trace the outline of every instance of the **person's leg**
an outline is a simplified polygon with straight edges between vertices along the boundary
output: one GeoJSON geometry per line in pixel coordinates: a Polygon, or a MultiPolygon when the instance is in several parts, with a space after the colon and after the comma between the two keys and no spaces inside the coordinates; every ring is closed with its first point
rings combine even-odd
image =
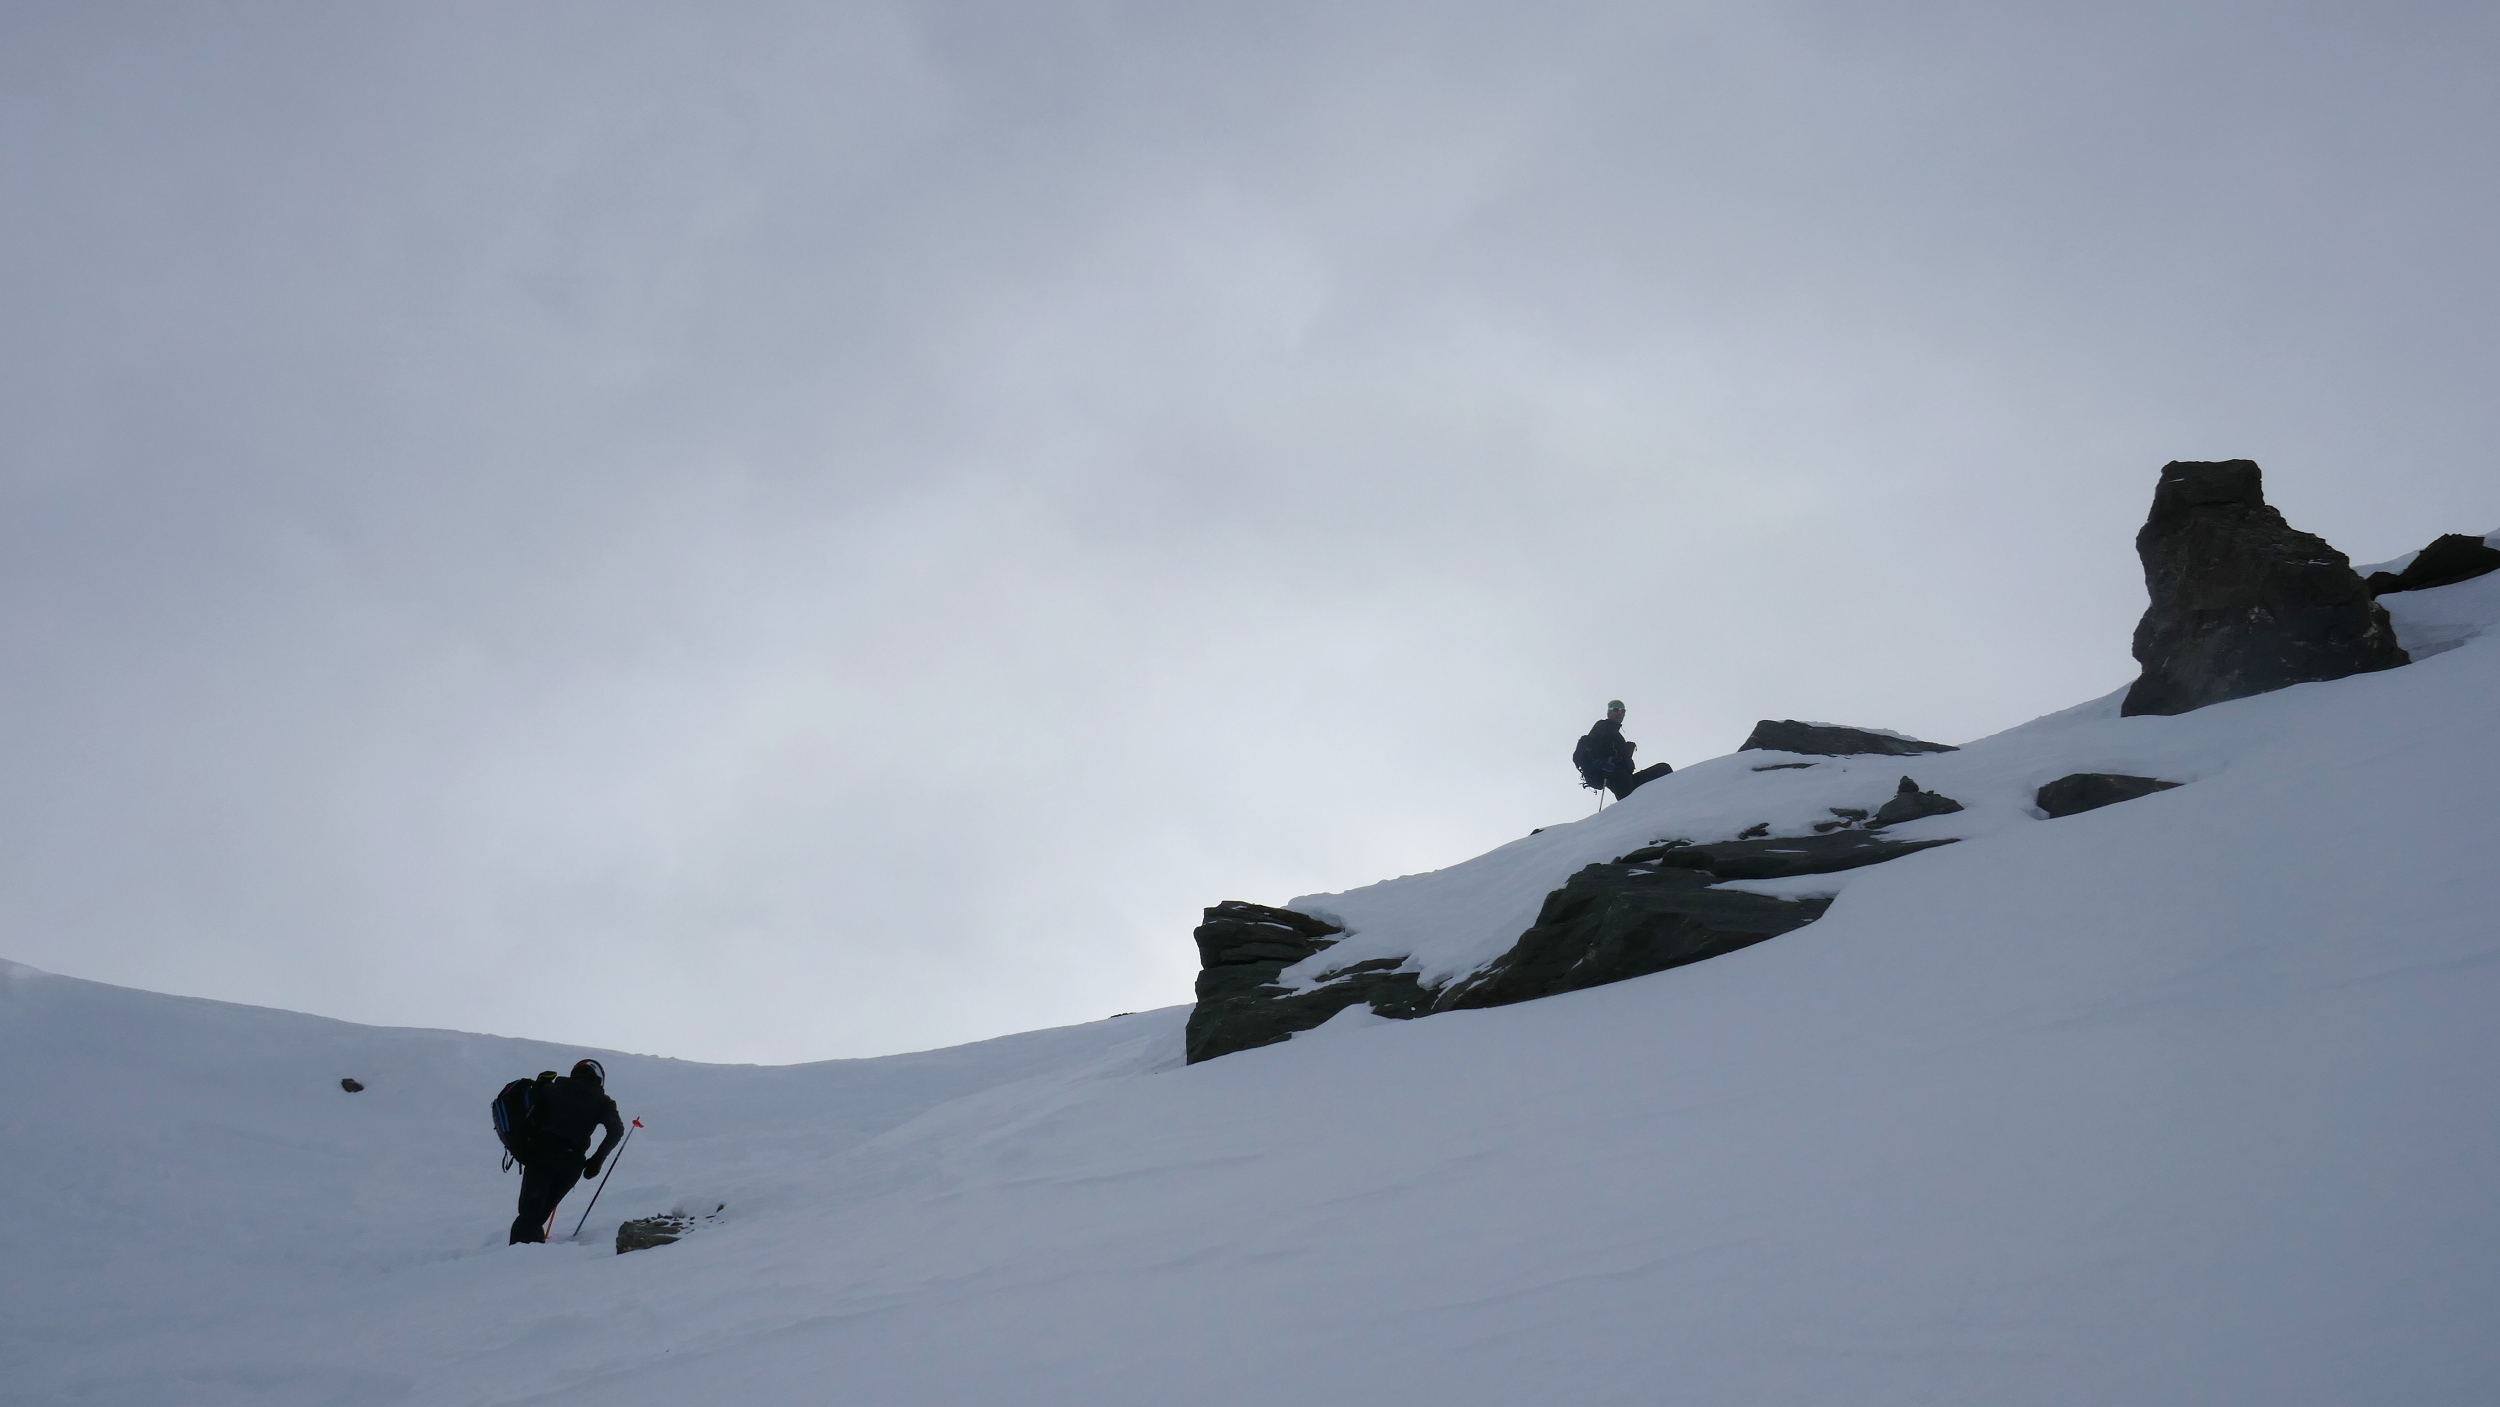
{"type": "Polygon", "coordinates": [[[1609,785],[1618,800],[1625,799],[1642,785],[1672,772],[1671,764],[1659,763],[1627,776],[1618,774],[1609,778],[1609,785]]]}
{"type": "Polygon", "coordinates": [[[522,1167],[522,1179],[515,1216],[511,1226],[508,1245],[540,1241],[539,1228],[544,1222],[546,1209],[543,1204],[544,1182],[535,1165],[524,1163],[522,1167]]]}
{"type": "Polygon", "coordinates": [[[580,1177],[581,1158],[558,1152],[525,1166],[516,1218],[511,1229],[510,1244],[545,1242],[547,1219],[580,1177]]]}
{"type": "Polygon", "coordinates": [[[524,1179],[524,1214],[526,1222],[524,1239],[533,1242],[547,1241],[547,1222],[557,1207],[579,1178],[580,1156],[556,1153],[530,1168],[524,1179]]]}

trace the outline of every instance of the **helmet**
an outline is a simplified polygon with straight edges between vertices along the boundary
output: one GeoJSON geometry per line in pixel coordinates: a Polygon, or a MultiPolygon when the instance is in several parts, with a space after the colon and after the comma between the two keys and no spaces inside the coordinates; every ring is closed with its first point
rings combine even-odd
{"type": "Polygon", "coordinates": [[[604,1067],[600,1062],[594,1059],[585,1058],[577,1062],[572,1069],[572,1075],[576,1078],[586,1077],[599,1084],[604,1084],[604,1067]]]}

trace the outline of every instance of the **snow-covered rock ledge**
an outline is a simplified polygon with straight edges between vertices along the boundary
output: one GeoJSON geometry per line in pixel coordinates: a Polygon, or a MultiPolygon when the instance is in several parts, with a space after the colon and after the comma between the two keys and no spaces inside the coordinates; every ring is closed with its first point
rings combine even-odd
{"type": "Polygon", "coordinates": [[[1209,909],[1197,934],[1203,966],[1187,1038],[1192,1063],[1288,1039],[1358,1005],[1394,1019],[1536,999],[1711,959],[1815,922],[1870,865],[1920,865],[1920,852],[1952,842],[1982,848],[2003,834],[2122,801],[2161,807],[2161,793],[2225,771],[2268,738],[2283,697],[2458,648],[2500,621],[2500,554],[2481,559],[2443,536],[2434,586],[2408,588],[2404,573],[2422,553],[2358,570],[2323,540],[2291,528],[2265,501],[2253,462],[2166,465],[2139,546],[2152,599],[2134,640],[2143,676],[2111,694],[1955,749],[1879,729],[1765,719],[1741,749],[1654,781],[1599,815],[1546,829],[1450,868],[1270,907],[1233,901],[1209,909]],[[1918,817],[1885,826],[1886,804],[1913,796],[1940,799],[1905,809],[1918,817]]]}

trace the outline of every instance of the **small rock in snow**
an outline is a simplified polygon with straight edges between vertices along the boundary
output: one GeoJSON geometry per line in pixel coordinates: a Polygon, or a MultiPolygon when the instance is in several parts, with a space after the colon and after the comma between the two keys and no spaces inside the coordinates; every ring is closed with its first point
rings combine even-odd
{"type": "Polygon", "coordinates": [[[1965,809],[1960,802],[1937,793],[1922,790],[1912,777],[1904,776],[1900,780],[1896,795],[1879,809],[1868,824],[1870,828],[1885,827],[1931,816],[1954,813],[1965,809]]]}
{"type": "Polygon", "coordinates": [[[2034,803],[2051,818],[2065,817],[2174,788],[2182,784],[2148,777],[2099,773],[2075,773],[2039,787],[2034,803]]]}

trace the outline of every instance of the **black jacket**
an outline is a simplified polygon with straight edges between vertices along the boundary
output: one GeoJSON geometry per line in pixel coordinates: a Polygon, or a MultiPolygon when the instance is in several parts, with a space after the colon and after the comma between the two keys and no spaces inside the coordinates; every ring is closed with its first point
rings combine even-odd
{"type": "Polygon", "coordinates": [[[617,1105],[597,1081],[577,1076],[564,1076],[546,1086],[532,1108],[530,1118],[533,1141],[542,1156],[563,1153],[577,1159],[586,1158],[593,1128],[604,1128],[600,1151],[603,1158],[609,1147],[622,1136],[623,1128],[617,1105]]]}
{"type": "Polygon", "coordinates": [[[1595,777],[1632,773],[1633,745],[1623,738],[1620,722],[1602,717],[1593,725],[1576,752],[1584,771],[1595,777]]]}

